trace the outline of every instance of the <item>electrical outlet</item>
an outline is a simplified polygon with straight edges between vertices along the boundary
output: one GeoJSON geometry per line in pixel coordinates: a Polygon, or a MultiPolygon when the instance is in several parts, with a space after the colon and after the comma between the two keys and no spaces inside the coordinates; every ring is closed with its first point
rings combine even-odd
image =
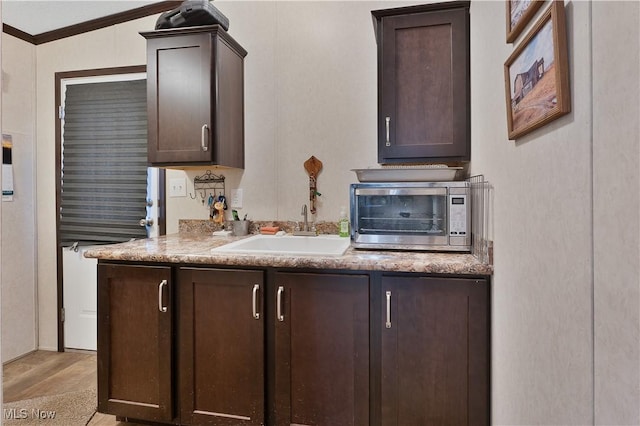
{"type": "Polygon", "coordinates": [[[241,189],[232,189],[231,192],[231,200],[230,204],[232,208],[242,208],[243,202],[243,190],[241,189]]]}
{"type": "Polygon", "coordinates": [[[173,178],[169,180],[169,197],[186,197],[186,178],[173,178]]]}

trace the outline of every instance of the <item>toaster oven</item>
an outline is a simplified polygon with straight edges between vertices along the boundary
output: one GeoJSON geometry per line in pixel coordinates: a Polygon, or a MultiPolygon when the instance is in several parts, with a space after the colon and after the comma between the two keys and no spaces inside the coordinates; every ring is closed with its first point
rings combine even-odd
{"type": "Polygon", "coordinates": [[[384,249],[469,252],[471,248],[471,208],[470,183],[465,181],[452,181],[448,182],[419,182],[363,183],[351,184],[350,192],[351,239],[353,247],[364,249],[384,249]]]}

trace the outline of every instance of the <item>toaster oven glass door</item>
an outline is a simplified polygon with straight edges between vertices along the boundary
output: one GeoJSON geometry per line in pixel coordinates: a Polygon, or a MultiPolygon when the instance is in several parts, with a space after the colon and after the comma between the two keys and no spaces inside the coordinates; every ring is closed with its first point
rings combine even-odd
{"type": "Polygon", "coordinates": [[[439,245],[446,244],[448,240],[447,199],[447,188],[359,188],[356,193],[357,205],[357,239],[364,243],[439,245]]]}

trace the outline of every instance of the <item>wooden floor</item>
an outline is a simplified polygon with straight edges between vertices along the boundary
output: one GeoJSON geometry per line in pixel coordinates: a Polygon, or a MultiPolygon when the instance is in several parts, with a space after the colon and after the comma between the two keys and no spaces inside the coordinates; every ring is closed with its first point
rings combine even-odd
{"type": "MultiPolygon", "coordinates": [[[[65,352],[37,351],[11,362],[3,366],[3,402],[9,402],[87,389],[95,388],[97,377],[97,364],[95,352],[65,352]]],[[[114,416],[97,413],[89,422],[88,426],[132,426],[134,423],[117,422],[114,416]]]]}

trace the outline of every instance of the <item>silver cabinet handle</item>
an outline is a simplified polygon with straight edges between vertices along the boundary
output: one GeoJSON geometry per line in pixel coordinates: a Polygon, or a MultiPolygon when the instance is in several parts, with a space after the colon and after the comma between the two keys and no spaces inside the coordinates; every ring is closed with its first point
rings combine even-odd
{"type": "Polygon", "coordinates": [[[386,133],[386,144],[384,144],[388,147],[391,146],[390,141],[390,123],[391,119],[390,117],[386,117],[385,119],[386,133]]]}
{"type": "Polygon", "coordinates": [[[277,317],[278,321],[283,322],[284,320],[284,316],[282,313],[282,295],[284,291],[284,287],[283,286],[279,286],[277,292],[277,317]]]}
{"type": "Polygon", "coordinates": [[[164,287],[166,287],[168,283],[167,280],[162,280],[159,285],[158,290],[158,307],[159,311],[163,313],[167,312],[167,307],[163,305],[163,291],[164,287]]]}
{"type": "Polygon", "coordinates": [[[208,125],[204,124],[201,129],[201,147],[204,152],[208,151],[208,125]]]}
{"type": "Polygon", "coordinates": [[[252,295],[252,312],[253,318],[257,320],[260,319],[260,313],[257,312],[257,294],[259,290],[260,286],[256,283],[253,288],[252,295]]]}
{"type": "Polygon", "coordinates": [[[391,320],[391,291],[386,291],[386,328],[388,329],[392,327],[391,320]]]}

